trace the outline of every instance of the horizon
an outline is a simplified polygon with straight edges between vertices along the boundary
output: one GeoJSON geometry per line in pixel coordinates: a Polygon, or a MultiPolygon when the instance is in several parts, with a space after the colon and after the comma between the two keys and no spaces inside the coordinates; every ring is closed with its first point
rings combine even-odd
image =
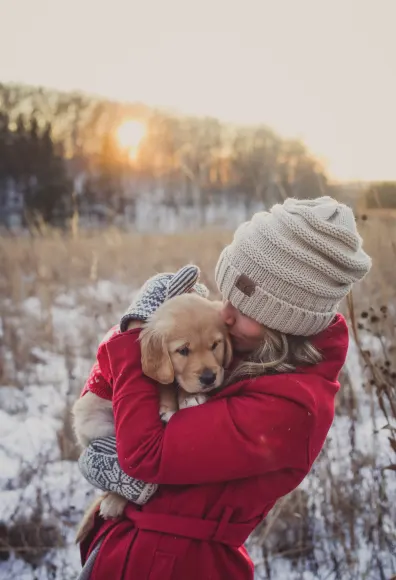
{"type": "Polygon", "coordinates": [[[154,1],[143,5],[133,1],[115,0],[98,5],[91,0],[81,4],[75,0],[51,2],[44,0],[3,0],[0,12],[5,31],[0,38],[0,82],[13,82],[47,87],[62,91],[76,91],[123,102],[138,102],[182,115],[210,116],[235,125],[268,125],[283,138],[297,138],[304,141],[311,153],[324,163],[330,179],[343,182],[375,181],[396,179],[393,142],[396,131],[396,40],[392,28],[396,15],[396,5],[390,0],[381,0],[375,5],[367,1],[351,0],[347,5],[339,0],[319,5],[313,0],[301,0],[298,4],[280,0],[276,4],[263,0],[236,1],[232,8],[223,0],[210,4],[208,0],[187,8],[180,0],[170,0],[164,5],[154,1]],[[54,20],[62,25],[53,27],[54,20]]]}

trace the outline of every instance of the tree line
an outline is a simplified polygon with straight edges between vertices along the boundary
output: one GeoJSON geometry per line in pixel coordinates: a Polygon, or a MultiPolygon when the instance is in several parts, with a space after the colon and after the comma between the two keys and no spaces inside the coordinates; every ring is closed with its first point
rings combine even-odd
{"type": "Polygon", "coordinates": [[[143,188],[157,187],[163,191],[165,202],[206,204],[222,191],[231,197],[237,193],[250,200],[272,203],[287,195],[313,197],[326,191],[327,181],[324,169],[300,141],[282,138],[266,126],[237,127],[228,125],[211,118],[182,117],[151,109],[142,104],[118,103],[78,93],[64,93],[47,89],[20,85],[0,85],[0,191],[10,179],[23,194],[26,212],[40,215],[45,221],[52,222],[70,214],[76,177],[83,176],[78,198],[86,204],[99,202],[119,211],[123,210],[121,201],[127,194],[132,200],[143,188]],[[135,158],[131,159],[128,150],[121,147],[117,139],[117,128],[128,119],[136,119],[142,122],[146,129],[135,158]]]}
{"type": "Polygon", "coordinates": [[[53,223],[58,213],[61,217],[66,215],[67,201],[71,188],[71,182],[67,175],[62,150],[54,144],[52,137],[52,130],[51,123],[46,123],[44,127],[40,127],[35,116],[25,118],[21,113],[12,124],[7,114],[0,110],[0,190],[3,194],[16,191],[22,193],[24,202],[23,206],[26,219],[33,221],[39,216],[47,222],[53,223]]]}

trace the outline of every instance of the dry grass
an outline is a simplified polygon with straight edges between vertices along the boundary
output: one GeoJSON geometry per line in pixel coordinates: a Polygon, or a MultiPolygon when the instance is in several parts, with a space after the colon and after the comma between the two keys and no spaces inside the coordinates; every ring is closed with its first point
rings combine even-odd
{"type": "MultiPolygon", "coordinates": [[[[148,235],[128,233],[115,229],[81,232],[76,235],[48,229],[44,235],[18,237],[8,236],[0,237],[0,296],[11,298],[13,306],[29,296],[38,296],[44,305],[51,304],[54,293],[71,289],[104,279],[111,279],[136,287],[155,272],[173,270],[188,262],[195,262],[201,267],[203,280],[215,291],[213,275],[214,267],[220,251],[232,238],[231,232],[217,229],[209,229],[196,232],[168,235],[148,235]]],[[[369,307],[373,301],[394,299],[394,290],[396,282],[395,256],[396,252],[396,220],[384,220],[377,217],[364,216],[358,220],[359,231],[364,239],[365,250],[373,257],[373,269],[359,290],[359,304],[369,307]]]]}
{"type": "Polygon", "coordinates": [[[110,279],[136,287],[154,273],[161,271],[172,271],[188,262],[194,262],[200,265],[203,273],[203,279],[213,288],[213,269],[220,251],[231,238],[231,234],[220,230],[210,229],[198,232],[169,235],[137,235],[113,229],[107,229],[103,231],[91,232],[81,232],[77,238],[51,230],[45,236],[7,237],[0,238],[0,295],[12,298],[14,305],[30,295],[39,296],[47,304],[53,291],[71,289],[97,280],[110,279]]]}
{"type": "MultiPolygon", "coordinates": [[[[337,420],[345,424],[345,446],[338,440],[326,446],[308,486],[284,499],[257,533],[262,544],[263,578],[276,578],[276,560],[281,556],[289,559],[296,574],[293,578],[302,578],[303,570],[309,570],[318,578],[359,580],[363,578],[389,580],[389,569],[396,566],[390,555],[396,545],[395,532],[388,520],[394,500],[394,487],[389,487],[389,470],[396,460],[383,464],[375,451],[380,430],[386,427],[389,435],[389,457],[395,457],[396,448],[395,435],[396,349],[395,334],[396,312],[396,222],[370,217],[357,221],[367,251],[373,258],[373,270],[353,296],[354,325],[363,361],[367,368],[362,384],[357,384],[354,376],[343,375],[343,387],[337,405],[337,420]],[[371,418],[371,444],[364,453],[359,446],[359,424],[367,412],[371,418]],[[357,554],[362,548],[370,552],[365,575],[358,571],[357,554]],[[347,451],[342,471],[337,470],[338,461],[347,451]],[[367,344],[375,344],[370,352],[367,344]]],[[[214,229],[170,236],[156,235],[139,235],[108,229],[103,231],[66,234],[48,231],[44,235],[0,238],[0,312],[3,324],[3,341],[0,352],[0,384],[11,384],[21,387],[34,368],[36,354],[32,353],[32,346],[36,345],[63,354],[70,379],[69,396],[75,396],[77,387],[73,383],[74,356],[73,345],[58,342],[50,308],[61,294],[77,293],[79,304],[93,324],[86,327],[80,346],[80,353],[87,357],[94,355],[99,331],[115,322],[126,304],[99,303],[80,291],[102,280],[110,280],[133,289],[157,271],[173,271],[189,261],[201,266],[203,280],[214,293],[214,267],[220,251],[231,238],[232,233],[214,229]],[[24,320],[23,304],[29,296],[39,298],[39,316],[24,320]],[[12,360],[5,356],[6,351],[12,353],[12,360]]],[[[64,430],[59,434],[58,442],[64,458],[74,459],[76,451],[71,440],[70,422],[66,413],[64,430]]],[[[42,552],[41,539],[35,549],[42,552]]]]}
{"type": "MultiPolygon", "coordinates": [[[[174,271],[186,263],[197,263],[202,271],[202,279],[212,291],[216,292],[213,275],[215,263],[220,251],[231,238],[231,233],[215,230],[168,236],[162,235],[137,235],[113,229],[95,232],[82,232],[78,237],[48,229],[44,235],[20,237],[0,236],[0,314],[3,324],[3,342],[13,353],[13,361],[4,360],[4,349],[0,347],[0,384],[20,383],[24,378],[21,372],[27,369],[31,362],[31,348],[33,344],[52,349],[63,345],[57,345],[57,338],[54,332],[51,308],[59,295],[78,291],[99,281],[108,280],[135,289],[145,280],[155,273],[163,271],[174,271]],[[36,318],[29,318],[29,325],[22,328],[20,324],[21,308],[28,297],[38,298],[38,310],[36,318]]],[[[117,320],[117,309],[124,309],[127,303],[103,305],[80,293],[78,301],[83,306],[88,317],[97,318],[105,314],[110,324],[117,320]]],[[[93,327],[86,329],[86,354],[93,354],[91,342],[98,339],[93,327]]]]}

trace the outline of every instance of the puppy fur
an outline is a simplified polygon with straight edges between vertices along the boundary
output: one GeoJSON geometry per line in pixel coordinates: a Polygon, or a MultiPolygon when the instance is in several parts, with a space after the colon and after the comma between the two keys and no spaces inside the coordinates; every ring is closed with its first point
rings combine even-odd
{"type": "MultiPolygon", "coordinates": [[[[224,369],[229,366],[232,356],[232,346],[220,314],[221,303],[210,301],[193,293],[175,297],[161,305],[145,325],[134,320],[128,328],[144,326],[140,336],[142,369],[144,374],[161,384],[160,393],[160,414],[168,420],[179,408],[188,407],[193,400],[199,403],[204,401],[208,392],[221,386],[224,378],[224,369]]],[[[75,402],[72,410],[77,441],[84,448],[94,439],[115,434],[112,403],[89,392],[75,402]]],[[[128,500],[116,494],[109,492],[97,498],[84,515],[76,536],[76,542],[81,542],[92,528],[96,509],[100,504],[100,513],[105,519],[120,517],[128,500]]]]}

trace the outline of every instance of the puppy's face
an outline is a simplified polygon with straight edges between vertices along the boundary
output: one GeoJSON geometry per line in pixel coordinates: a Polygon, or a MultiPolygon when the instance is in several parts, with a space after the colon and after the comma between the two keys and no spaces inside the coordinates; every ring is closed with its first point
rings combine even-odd
{"type": "Polygon", "coordinates": [[[168,384],[176,380],[183,389],[190,393],[207,392],[222,385],[224,375],[224,370],[230,363],[232,355],[230,339],[220,315],[221,305],[203,298],[194,294],[186,294],[171,299],[163,304],[154,314],[140,335],[141,344],[143,373],[161,383],[168,384]]]}

